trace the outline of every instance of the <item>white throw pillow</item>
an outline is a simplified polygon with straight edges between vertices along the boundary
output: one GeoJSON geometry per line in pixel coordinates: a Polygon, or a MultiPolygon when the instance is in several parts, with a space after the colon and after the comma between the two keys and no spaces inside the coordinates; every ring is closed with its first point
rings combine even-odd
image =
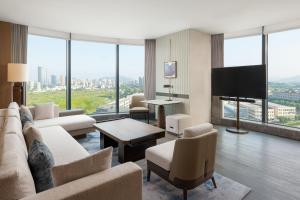
{"type": "Polygon", "coordinates": [[[35,107],[35,111],[34,120],[37,120],[50,119],[54,118],[54,103],[50,102],[51,103],[40,104],[36,104],[35,107]]]}
{"type": "Polygon", "coordinates": [[[67,164],[56,166],[54,166],[51,170],[52,177],[54,185],[55,186],[63,185],[64,184],[83,177],[103,171],[107,169],[111,168],[112,158],[112,152],[113,148],[112,147],[108,147],[108,148],[101,150],[98,152],[80,160],[75,161],[67,164]]]}

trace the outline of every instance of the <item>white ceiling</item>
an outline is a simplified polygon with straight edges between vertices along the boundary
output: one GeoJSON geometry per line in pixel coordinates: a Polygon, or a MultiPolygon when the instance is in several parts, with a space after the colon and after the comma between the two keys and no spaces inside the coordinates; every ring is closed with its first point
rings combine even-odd
{"type": "Polygon", "coordinates": [[[297,19],[300,19],[300,0],[0,0],[0,20],[60,31],[117,38],[137,39],[154,38],[170,33],[188,28],[193,28],[212,33],[232,32],[266,25],[274,24],[297,19]]]}

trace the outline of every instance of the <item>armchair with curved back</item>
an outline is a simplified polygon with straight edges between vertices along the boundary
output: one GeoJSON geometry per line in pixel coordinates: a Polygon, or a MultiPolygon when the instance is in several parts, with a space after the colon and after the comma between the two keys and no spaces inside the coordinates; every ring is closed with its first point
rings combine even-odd
{"type": "Polygon", "coordinates": [[[129,112],[130,118],[132,118],[136,115],[141,114],[145,116],[145,121],[146,119],[149,125],[149,109],[146,103],[141,101],[143,101],[146,100],[144,95],[140,94],[136,95],[134,95],[131,97],[131,101],[129,105],[129,112]]]}
{"type": "Polygon", "coordinates": [[[214,172],[216,148],[217,136],[217,130],[213,129],[212,125],[208,123],[203,124],[185,129],[183,138],[161,144],[150,148],[146,150],[147,170],[147,181],[150,181],[151,172],[155,173],[175,186],[183,190],[183,194],[184,200],[187,200],[187,191],[193,189],[208,180],[211,179],[215,188],[217,187],[213,174],[214,172]]]}

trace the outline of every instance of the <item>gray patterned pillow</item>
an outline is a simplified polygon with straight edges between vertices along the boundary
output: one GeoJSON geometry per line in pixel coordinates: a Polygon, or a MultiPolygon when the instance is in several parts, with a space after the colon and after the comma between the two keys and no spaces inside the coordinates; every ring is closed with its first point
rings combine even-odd
{"type": "Polygon", "coordinates": [[[53,155],[45,144],[37,140],[34,140],[30,148],[28,157],[28,161],[31,171],[35,183],[36,191],[37,193],[49,189],[53,187],[53,183],[51,173],[51,169],[54,165],[54,162],[53,155]]]}
{"type": "Polygon", "coordinates": [[[25,123],[29,121],[29,122],[33,123],[33,118],[32,114],[29,109],[29,108],[23,105],[20,108],[20,118],[22,123],[22,127],[24,127],[25,123]]]}

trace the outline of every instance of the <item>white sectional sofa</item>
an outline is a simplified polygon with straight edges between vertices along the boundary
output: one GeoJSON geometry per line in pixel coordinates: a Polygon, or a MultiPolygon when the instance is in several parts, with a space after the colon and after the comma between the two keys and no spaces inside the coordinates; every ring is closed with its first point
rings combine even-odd
{"type": "MultiPolygon", "coordinates": [[[[76,110],[60,111],[57,105],[54,106],[55,112],[54,112],[55,117],[50,119],[37,120],[33,120],[36,127],[62,126],[60,127],[62,127],[73,136],[84,134],[95,131],[95,129],[93,126],[96,122],[96,120],[88,116],[83,114],[84,112],[83,110],[79,109],[76,110]]],[[[30,110],[34,119],[35,113],[35,108],[31,106],[30,110]]]]}
{"type": "MultiPolygon", "coordinates": [[[[34,182],[27,160],[28,154],[26,143],[22,131],[22,125],[17,112],[11,110],[19,110],[11,104],[10,109],[0,110],[0,200],[22,199],[27,200],[104,200],[119,200],[123,199],[138,200],[142,200],[142,171],[140,167],[131,162],[125,163],[105,170],[67,183],[39,193],[36,193],[34,182]]],[[[34,122],[41,125],[39,129],[44,143],[47,145],[53,156],[55,162],[55,166],[65,164],[87,157],[89,154],[65,129],[69,128],[67,124],[64,128],[55,124],[58,120],[51,122],[51,126],[44,126],[45,122],[34,122]]],[[[85,118],[81,116],[73,118],[76,123],[85,118]]],[[[78,130],[83,127],[77,126],[78,130]]]]}

